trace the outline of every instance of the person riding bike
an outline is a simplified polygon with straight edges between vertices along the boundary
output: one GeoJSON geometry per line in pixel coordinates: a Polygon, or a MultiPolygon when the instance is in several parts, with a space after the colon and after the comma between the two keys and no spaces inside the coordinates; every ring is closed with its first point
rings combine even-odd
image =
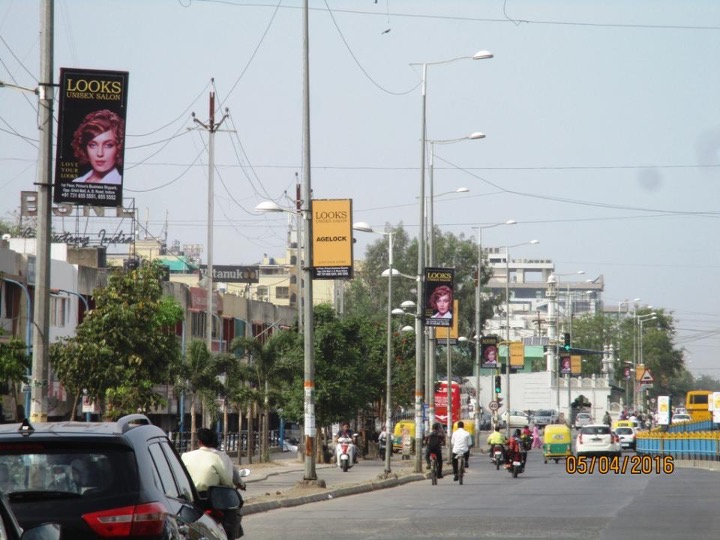
{"type": "Polygon", "coordinates": [[[501,431],[499,426],[496,426],[494,431],[488,436],[487,441],[488,447],[488,451],[491,455],[494,445],[501,445],[503,449],[503,459],[507,462],[506,455],[506,448],[507,440],[505,436],[501,431]]]}
{"type": "MultiPolygon", "coordinates": [[[[346,438],[351,440],[351,444],[353,448],[353,463],[357,463],[358,455],[358,448],[354,443],[355,439],[353,431],[351,430],[348,422],[344,422],[336,436],[335,440],[336,442],[341,438],[346,438]]],[[[339,467],[341,466],[339,454],[337,457],[337,463],[339,467]]]]}
{"type": "Polygon", "coordinates": [[[512,461],[515,461],[516,456],[522,459],[521,448],[520,436],[521,434],[519,429],[516,429],[513,436],[510,437],[507,442],[507,449],[506,456],[507,456],[505,468],[510,469],[512,466],[512,461]]]}
{"type": "Polygon", "coordinates": [[[430,467],[430,454],[433,453],[436,455],[437,467],[437,477],[442,479],[442,467],[443,463],[442,456],[442,449],[445,444],[445,438],[440,423],[434,423],[431,431],[426,437],[425,443],[427,444],[425,456],[428,470],[430,467]]]}
{"type": "Polygon", "coordinates": [[[468,465],[468,461],[470,452],[471,440],[471,436],[464,428],[464,421],[457,421],[457,428],[451,437],[452,453],[452,460],[454,476],[454,481],[458,481],[458,456],[464,460],[464,464],[467,469],[468,465]]]}

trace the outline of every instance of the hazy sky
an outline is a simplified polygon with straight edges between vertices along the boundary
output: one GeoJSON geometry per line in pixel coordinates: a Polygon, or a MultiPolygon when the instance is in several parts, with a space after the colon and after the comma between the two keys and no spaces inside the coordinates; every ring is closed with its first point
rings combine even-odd
{"type": "MultiPolygon", "coordinates": [[[[354,219],[378,227],[402,222],[412,236],[418,235],[422,67],[415,65],[469,56],[484,48],[496,56],[482,61],[463,60],[427,68],[427,138],[454,139],[481,130],[487,139],[435,146],[435,193],[468,187],[469,193],[437,197],[434,221],[445,231],[473,236],[472,227],[515,219],[517,226],[484,231],[484,245],[505,246],[537,238],[541,244],[513,249],[512,257],[553,259],[560,274],[584,270],[588,278],[604,275],[606,306],[633,298],[674,312],[680,346],[687,348],[688,368],[720,377],[720,241],[720,1],[644,1],[310,0],[311,157],[313,198],[353,198],[354,219]]],[[[56,0],[54,65],[56,81],[61,67],[130,71],[124,197],[133,198],[148,235],[161,236],[166,222],[169,243],[205,244],[207,236],[207,133],[195,128],[191,113],[206,122],[213,77],[219,106],[231,114],[216,137],[214,264],[254,264],[266,254],[283,257],[287,233],[286,216],[258,216],[252,209],[266,198],[288,205],[284,192],[294,195],[295,175],[302,173],[302,1],[56,0]]],[[[32,190],[36,174],[37,140],[36,96],[0,88],[0,216],[8,220],[18,208],[20,190],[32,190]]],[[[39,71],[39,0],[0,0],[0,80],[35,88],[39,71]]],[[[359,259],[374,235],[358,234],[355,255],[359,259]]],[[[97,229],[98,223],[54,223],[55,228],[97,229]]]]}

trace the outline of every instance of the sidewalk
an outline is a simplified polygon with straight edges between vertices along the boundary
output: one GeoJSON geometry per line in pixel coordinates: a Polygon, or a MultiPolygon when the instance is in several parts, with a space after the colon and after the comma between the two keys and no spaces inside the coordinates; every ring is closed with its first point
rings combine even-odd
{"type": "Polygon", "coordinates": [[[245,479],[248,488],[242,492],[244,503],[241,514],[248,515],[284,507],[289,507],[392,487],[427,478],[424,460],[422,473],[414,473],[414,459],[404,460],[398,455],[393,455],[390,473],[386,479],[384,459],[362,459],[345,473],[334,464],[315,464],[317,482],[304,482],[305,466],[295,452],[273,453],[271,463],[244,464],[239,467],[250,469],[251,475],[245,479]]]}

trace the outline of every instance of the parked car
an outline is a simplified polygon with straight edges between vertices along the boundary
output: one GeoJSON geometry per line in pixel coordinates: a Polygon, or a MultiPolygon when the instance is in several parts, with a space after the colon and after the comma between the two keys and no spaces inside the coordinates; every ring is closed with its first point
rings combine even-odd
{"type": "Polygon", "coordinates": [[[588,413],[581,412],[576,415],[575,422],[575,429],[579,429],[587,425],[592,424],[593,420],[592,416],[588,413]]]}
{"type": "Polygon", "coordinates": [[[678,414],[673,414],[672,417],[671,423],[673,424],[690,421],[692,420],[692,418],[689,414],[685,413],[682,413],[678,414]]]}
{"type": "Polygon", "coordinates": [[[133,414],[112,422],[85,423],[69,422],[6,424],[0,425],[0,468],[7,467],[11,484],[6,490],[6,495],[21,526],[28,529],[50,521],[61,524],[63,538],[75,540],[93,540],[110,536],[127,538],[137,536],[150,540],[179,540],[189,538],[225,539],[223,528],[211,515],[238,510],[241,500],[236,490],[229,487],[210,486],[206,498],[200,498],[184,465],[164,432],[142,414],[133,414]]]}
{"type": "Polygon", "coordinates": [[[598,455],[621,456],[621,445],[617,434],[615,434],[607,424],[589,424],[581,427],[576,439],[575,451],[577,456],[598,455]]]}
{"type": "Polygon", "coordinates": [[[528,415],[521,411],[513,410],[503,412],[500,418],[501,422],[503,426],[508,426],[508,424],[510,428],[521,428],[527,426],[529,426],[530,422],[528,415]]]}
{"type": "Polygon", "coordinates": [[[536,425],[540,428],[545,426],[549,424],[555,424],[558,420],[558,415],[555,410],[547,409],[542,409],[535,412],[531,417],[531,422],[536,425]]]}
{"type": "Polygon", "coordinates": [[[633,427],[627,426],[620,426],[614,429],[620,441],[621,448],[635,449],[636,441],[636,437],[637,429],[633,427]]]}

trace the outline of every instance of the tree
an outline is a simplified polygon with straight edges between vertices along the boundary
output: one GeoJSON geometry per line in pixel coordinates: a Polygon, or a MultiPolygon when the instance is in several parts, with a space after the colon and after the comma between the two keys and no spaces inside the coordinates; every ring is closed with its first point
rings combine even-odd
{"type": "Polygon", "coordinates": [[[262,396],[263,420],[262,424],[260,446],[260,453],[262,461],[269,461],[268,435],[269,431],[269,416],[271,401],[271,391],[277,388],[282,381],[293,375],[294,365],[284,361],[285,352],[294,344],[294,339],[289,331],[282,331],[273,335],[263,344],[259,339],[242,337],[234,339],[229,347],[231,351],[243,350],[248,359],[247,370],[248,375],[253,374],[259,390],[262,396]]]}
{"type": "Polygon", "coordinates": [[[170,383],[180,357],[179,342],[175,334],[175,325],[183,318],[182,309],[174,299],[162,296],[162,268],[158,262],[148,262],[129,272],[117,270],[111,274],[106,287],[97,289],[94,294],[96,308],[88,313],[85,319],[77,328],[76,336],[62,339],[50,348],[51,365],[67,390],[77,395],[86,388],[90,399],[99,399],[104,402],[105,416],[114,418],[126,413],[151,409],[164,404],[164,398],[153,389],[155,385],[170,383]]]}
{"type": "MultiPolygon", "coordinates": [[[[31,358],[27,353],[27,346],[24,342],[12,336],[7,342],[0,342],[0,382],[5,382],[9,383],[11,390],[10,394],[15,396],[19,395],[17,384],[29,383],[27,373],[31,366],[31,358]]],[[[26,410],[25,414],[29,413],[26,410]]]]}

